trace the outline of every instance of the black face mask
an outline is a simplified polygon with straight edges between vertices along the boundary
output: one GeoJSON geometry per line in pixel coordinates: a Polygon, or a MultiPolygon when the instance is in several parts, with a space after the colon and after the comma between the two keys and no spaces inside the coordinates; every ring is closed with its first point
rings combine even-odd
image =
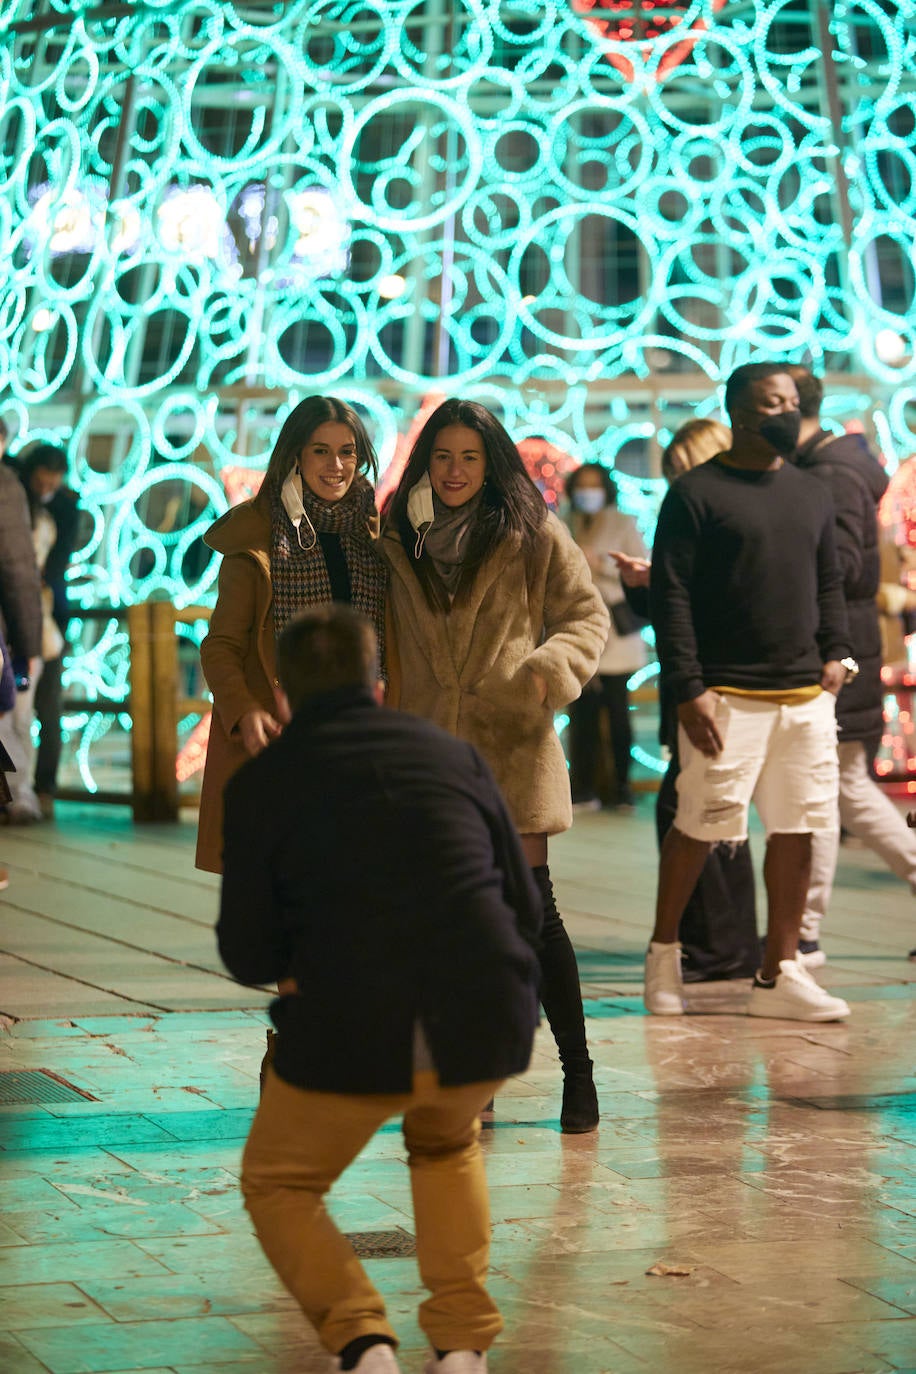
{"type": "Polygon", "coordinates": [[[774,449],[780,455],[790,454],[796,449],[801,425],[801,415],[799,410],[790,410],[771,416],[759,423],[757,431],[774,449]]]}

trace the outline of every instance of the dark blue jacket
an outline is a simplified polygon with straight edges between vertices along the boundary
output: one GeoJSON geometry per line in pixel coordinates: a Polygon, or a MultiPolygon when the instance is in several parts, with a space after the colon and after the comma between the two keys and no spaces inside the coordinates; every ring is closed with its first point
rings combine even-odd
{"type": "Polygon", "coordinates": [[[474,748],[418,718],[377,706],[369,692],[354,687],[313,699],[300,709],[279,740],[237,772],[225,790],[224,871],[218,933],[220,953],[231,973],[242,982],[261,984],[292,976],[300,993],[276,999],[270,1012],[280,1034],[275,1069],[285,1081],[310,1089],[349,1093],[394,1093],[411,1089],[414,1023],[421,1020],[442,1084],[451,1085],[501,1078],[527,1068],[538,1017],[540,898],[503,800],[488,767],[474,748]]]}

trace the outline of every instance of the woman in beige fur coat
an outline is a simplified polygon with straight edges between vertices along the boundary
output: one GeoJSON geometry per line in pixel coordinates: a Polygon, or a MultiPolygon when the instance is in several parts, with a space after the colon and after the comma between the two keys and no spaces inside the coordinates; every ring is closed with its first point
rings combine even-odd
{"type": "Polygon", "coordinates": [[[390,660],[392,704],[425,717],[478,747],[492,768],[518,828],[544,902],[542,941],[542,1001],[565,1068],[561,1128],[569,1133],[595,1129],[598,1117],[575,955],[555,903],[547,862],[547,837],[569,828],[572,819],[569,782],[563,753],[554,728],[554,713],[572,702],[595,671],[607,639],[608,616],[584,558],[559,520],[548,511],[508,433],[489,411],[475,403],[452,400],[439,407],[421,430],[391,504],[381,548],[391,567],[389,607],[396,649],[390,660]]]}

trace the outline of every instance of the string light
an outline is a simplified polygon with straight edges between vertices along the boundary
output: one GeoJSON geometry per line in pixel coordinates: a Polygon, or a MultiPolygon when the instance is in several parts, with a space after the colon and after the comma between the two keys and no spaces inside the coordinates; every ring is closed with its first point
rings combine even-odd
{"type": "MultiPolygon", "coordinates": [[[[425,396],[462,393],[495,407],[513,434],[616,469],[621,504],[650,536],[663,484],[631,473],[627,459],[692,413],[714,413],[722,380],[740,362],[787,355],[868,380],[832,400],[831,423],[868,422],[892,468],[916,449],[916,47],[916,0],[841,0],[827,8],[831,48],[826,57],[813,6],[773,0],[735,7],[721,0],[459,0],[441,6],[373,0],[297,0],[265,7],[224,0],[152,0],[116,14],[90,0],[46,0],[37,38],[32,0],[6,0],[0,17],[0,406],[19,444],[37,436],[66,444],[87,518],[72,585],[79,606],[165,596],[182,605],[214,598],[216,565],[199,534],[262,474],[279,424],[299,398],[332,389],[358,405],[375,435],[383,468],[398,455],[425,396]],[[823,92],[826,60],[839,76],[839,128],[823,92]],[[612,385],[599,408],[589,388],[612,385]],[[848,182],[848,224],[837,194],[848,182]]],[[[103,635],[67,662],[68,682],[108,700],[123,689],[125,643],[103,635]]],[[[86,777],[106,728],[88,715],[77,731],[86,777]]]]}

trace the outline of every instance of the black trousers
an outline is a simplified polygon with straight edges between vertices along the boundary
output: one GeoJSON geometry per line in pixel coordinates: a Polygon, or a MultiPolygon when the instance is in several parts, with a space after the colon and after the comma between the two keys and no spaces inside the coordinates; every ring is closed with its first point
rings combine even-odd
{"type": "Polygon", "coordinates": [[[548,865],[532,867],[532,874],[541,894],[544,916],[541,934],[541,1003],[557,1045],[563,1067],[581,1066],[588,1058],[584,1012],[578,968],[574,950],[556,903],[548,865]]]}
{"type": "MultiPolygon", "coordinates": [[[[760,950],[756,917],[754,874],[748,842],[733,845],[718,845],[711,850],[681,920],[679,936],[683,951],[683,969],[685,981],[753,976],[760,964],[760,950]]],[[[677,756],[673,755],[657,797],[656,818],[659,847],[674,822],[677,805],[676,784],[679,768],[677,756]]]]}
{"type": "Polygon", "coordinates": [[[62,695],[62,657],[45,662],[35,690],[34,708],[40,729],[40,739],[36,759],[34,785],[36,793],[53,795],[56,791],[57,777],[62,747],[60,715],[62,695]]]}
{"type": "Polygon", "coordinates": [[[626,685],[630,674],[598,675],[587,684],[582,694],[569,708],[570,783],[574,802],[589,800],[597,795],[599,764],[605,780],[603,801],[614,801],[610,788],[612,762],[618,799],[628,786],[633,738],[629,712],[629,696],[626,685]],[[601,717],[607,715],[610,744],[610,759],[601,734],[601,717]]]}

